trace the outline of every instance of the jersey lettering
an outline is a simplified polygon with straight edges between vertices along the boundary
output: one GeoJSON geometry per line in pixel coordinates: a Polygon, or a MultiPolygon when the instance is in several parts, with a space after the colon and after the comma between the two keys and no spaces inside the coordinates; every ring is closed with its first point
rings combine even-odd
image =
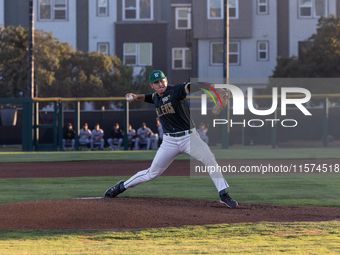
{"type": "Polygon", "coordinates": [[[159,108],[156,108],[156,112],[158,117],[160,117],[164,115],[171,114],[175,113],[175,111],[173,107],[172,106],[171,102],[168,103],[163,105],[159,108]]]}

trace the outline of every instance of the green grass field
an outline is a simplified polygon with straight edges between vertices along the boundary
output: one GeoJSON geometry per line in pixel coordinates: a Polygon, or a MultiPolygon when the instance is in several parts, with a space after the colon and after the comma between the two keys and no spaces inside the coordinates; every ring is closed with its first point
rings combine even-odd
{"type": "MultiPolygon", "coordinates": [[[[151,160],[154,158],[156,151],[109,151],[77,151],[55,152],[0,152],[0,162],[42,162],[65,161],[112,160],[151,160]]],[[[211,148],[217,159],[319,159],[340,158],[340,148],[288,148],[274,149],[257,146],[249,147],[251,146],[243,147],[241,146],[228,149],[211,148]]],[[[190,159],[189,155],[181,154],[175,159],[190,159]]]]}
{"type": "MultiPolygon", "coordinates": [[[[340,173],[329,173],[327,174],[310,174],[306,175],[302,174],[280,175],[254,175],[226,176],[230,187],[230,192],[238,201],[243,202],[274,204],[299,205],[339,206],[340,196],[339,180],[340,173]]],[[[0,203],[6,203],[43,199],[60,198],[85,197],[102,196],[106,189],[122,179],[127,179],[127,176],[120,176],[116,177],[83,177],[61,178],[39,178],[17,179],[0,179],[0,203]]],[[[120,196],[145,197],[168,197],[187,198],[216,200],[218,195],[210,178],[193,178],[181,176],[161,176],[156,179],[125,192],[120,196]]]]}
{"type": "MultiPolygon", "coordinates": [[[[162,254],[223,254],[227,253],[250,254],[340,254],[340,222],[332,222],[273,223],[265,222],[253,224],[229,224],[206,226],[187,226],[179,228],[143,229],[132,231],[88,231],[76,230],[72,231],[52,230],[48,231],[36,230],[0,230],[0,254],[162,254]]],[[[241,202],[304,205],[340,206],[340,192],[339,181],[340,173],[326,173],[324,174],[260,175],[227,176],[227,180],[231,187],[231,192],[236,199],[241,202]]],[[[0,203],[6,203],[40,199],[100,196],[107,187],[126,177],[113,177],[48,178],[10,179],[0,179],[0,203]]],[[[188,198],[218,199],[210,178],[171,177],[163,176],[128,191],[123,195],[134,196],[182,197],[188,198]]],[[[23,162],[87,160],[152,160],[155,151],[143,152],[105,152],[0,152],[0,162],[23,162]]],[[[213,150],[217,158],[246,159],[293,159],[340,158],[340,150],[335,148],[299,149],[247,149],[236,148],[225,150],[213,150]]],[[[188,159],[187,155],[181,155],[178,159],[188,159]]]]}
{"type": "Polygon", "coordinates": [[[30,230],[0,231],[0,246],[1,254],[120,254],[340,254],[340,222],[330,222],[308,223],[304,222],[294,223],[269,223],[263,222],[255,224],[231,224],[200,226],[187,226],[179,228],[141,229],[142,230],[117,232],[113,231],[36,231],[30,230]]]}

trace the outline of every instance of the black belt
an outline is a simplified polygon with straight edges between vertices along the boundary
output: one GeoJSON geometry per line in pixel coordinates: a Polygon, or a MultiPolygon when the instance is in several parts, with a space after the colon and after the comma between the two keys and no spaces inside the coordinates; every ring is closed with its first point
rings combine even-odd
{"type": "Polygon", "coordinates": [[[193,132],[190,130],[186,131],[185,131],[177,133],[165,133],[165,135],[172,137],[181,137],[188,134],[190,134],[193,132]]]}

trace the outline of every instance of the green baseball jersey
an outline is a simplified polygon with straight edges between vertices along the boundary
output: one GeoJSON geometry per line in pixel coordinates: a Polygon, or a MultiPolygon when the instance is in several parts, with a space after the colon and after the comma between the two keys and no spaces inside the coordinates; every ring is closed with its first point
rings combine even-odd
{"type": "Polygon", "coordinates": [[[168,85],[167,89],[161,97],[156,92],[152,94],[152,100],[149,101],[150,95],[146,95],[146,101],[150,103],[154,103],[155,105],[157,115],[159,118],[163,128],[164,133],[173,133],[191,129],[195,127],[194,123],[190,117],[190,112],[187,98],[185,97],[190,93],[189,88],[190,90],[189,84],[183,83],[184,84],[172,85],[168,85]]]}

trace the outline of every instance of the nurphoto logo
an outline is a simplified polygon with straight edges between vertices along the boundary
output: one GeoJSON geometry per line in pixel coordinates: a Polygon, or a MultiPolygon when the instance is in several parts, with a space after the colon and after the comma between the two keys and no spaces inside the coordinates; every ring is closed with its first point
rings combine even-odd
{"type": "MultiPolygon", "coordinates": [[[[297,107],[304,115],[309,116],[313,115],[302,105],[307,102],[311,99],[311,95],[310,91],[304,88],[294,87],[281,87],[281,116],[286,116],[287,112],[287,105],[293,105],[297,107]],[[304,94],[305,97],[299,98],[287,98],[288,93],[296,93],[304,94]]],[[[232,95],[233,99],[232,104],[233,115],[244,115],[244,110],[245,98],[243,93],[241,89],[234,85],[228,84],[215,84],[215,88],[228,89],[232,95]]],[[[278,88],[274,87],[272,89],[272,106],[268,109],[256,109],[253,104],[253,88],[248,86],[247,91],[248,96],[247,99],[247,103],[249,111],[255,115],[260,116],[265,116],[269,115],[273,113],[277,110],[278,104],[278,88]]],[[[252,119],[247,121],[248,127],[262,127],[266,121],[271,122],[272,127],[277,121],[280,121],[283,127],[293,127],[297,126],[298,122],[293,119],[286,119],[282,120],[278,119],[265,119],[265,121],[258,119],[252,119]]],[[[231,118],[230,122],[226,119],[214,119],[213,126],[220,125],[228,124],[228,121],[231,128],[235,124],[246,126],[246,122],[245,118],[242,122],[233,122],[231,118]]],[[[206,94],[201,94],[201,115],[207,115],[207,98],[206,94]]],[[[212,94],[208,93],[212,98],[213,98],[212,94]]],[[[215,106],[217,102],[214,100],[215,106]]]]}

